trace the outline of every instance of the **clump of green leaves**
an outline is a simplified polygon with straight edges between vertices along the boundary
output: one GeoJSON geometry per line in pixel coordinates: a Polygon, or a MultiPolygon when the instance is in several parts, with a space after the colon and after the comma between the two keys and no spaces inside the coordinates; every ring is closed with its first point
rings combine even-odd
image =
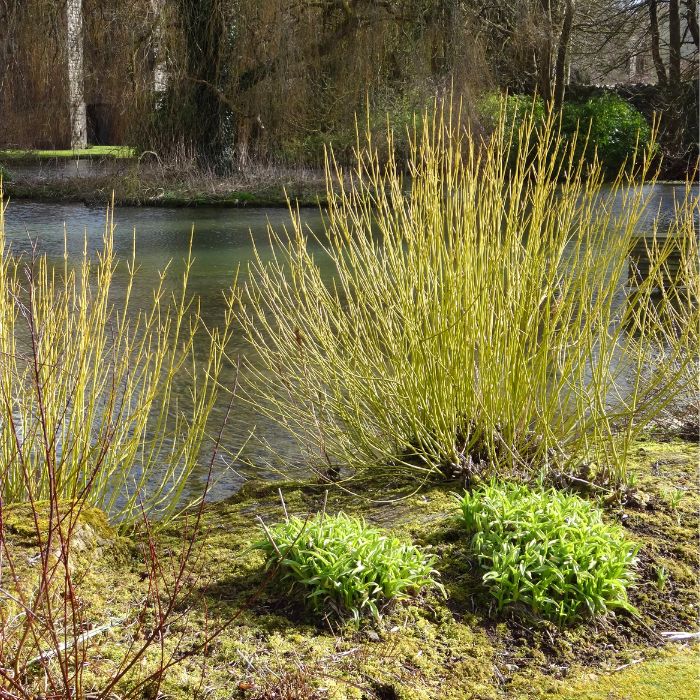
{"type": "Polygon", "coordinates": [[[498,609],[520,602],[531,606],[533,612],[561,625],[585,614],[598,615],[618,607],[634,611],[627,601],[626,588],[635,577],[630,568],[635,564],[638,547],[628,541],[621,528],[603,523],[600,512],[578,496],[540,488],[531,489],[524,485],[493,482],[456,498],[461,512],[457,520],[473,535],[471,546],[485,572],[483,580],[498,601],[498,609]]]}
{"type": "Polygon", "coordinates": [[[581,138],[577,140],[576,146],[575,159],[584,158],[591,161],[595,150],[607,172],[614,175],[627,161],[631,161],[636,150],[651,143],[651,128],[642,115],[631,105],[617,95],[606,94],[589,98],[585,103],[567,103],[563,106],[561,128],[563,133],[570,139],[580,129],[584,134],[590,130],[587,139],[581,138]]]}
{"type": "Polygon", "coordinates": [[[283,557],[287,576],[304,585],[309,591],[308,596],[317,610],[328,604],[342,617],[352,617],[357,624],[361,616],[369,612],[375,619],[381,618],[381,611],[395,601],[416,596],[424,586],[436,586],[443,590],[435,580],[434,557],[426,554],[414,545],[408,544],[368,526],[364,521],[339,512],[336,516],[318,514],[314,520],[306,522],[294,516],[266,531],[266,537],[253,542],[251,548],[263,550],[268,556],[268,566],[276,566],[283,557]]]}

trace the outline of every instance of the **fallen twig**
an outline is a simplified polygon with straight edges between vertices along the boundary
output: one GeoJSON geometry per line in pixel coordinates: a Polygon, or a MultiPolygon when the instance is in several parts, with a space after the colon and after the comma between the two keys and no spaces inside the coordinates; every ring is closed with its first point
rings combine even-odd
{"type": "Polygon", "coordinates": [[[645,658],[640,658],[642,659],[633,660],[629,663],[623,665],[619,667],[612,670],[613,673],[618,672],[635,664],[641,663],[642,662],[646,660],[645,658]]]}
{"type": "Polygon", "coordinates": [[[689,633],[683,632],[662,632],[661,635],[665,637],[665,641],[673,641],[700,640],[700,632],[689,633]]]}
{"type": "Polygon", "coordinates": [[[74,639],[64,643],[59,643],[55,648],[42,653],[28,661],[26,665],[27,668],[34,664],[41,662],[43,660],[49,660],[61,652],[71,648],[75,645],[83,642],[90,638],[98,635],[106,631],[112,627],[117,626],[123,621],[120,618],[109,623],[83,633],[74,639]]]}
{"type": "Polygon", "coordinates": [[[270,542],[273,546],[280,560],[283,558],[272,536],[264,522],[262,518],[258,514],[257,518],[260,522],[270,542]]]}

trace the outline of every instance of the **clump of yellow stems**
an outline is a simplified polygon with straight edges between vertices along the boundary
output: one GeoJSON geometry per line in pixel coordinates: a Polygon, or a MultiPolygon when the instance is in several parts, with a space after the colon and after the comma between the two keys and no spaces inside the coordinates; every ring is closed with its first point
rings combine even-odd
{"type": "Polygon", "coordinates": [[[654,263],[650,272],[656,290],[655,303],[641,310],[637,323],[646,326],[646,333],[652,340],[640,355],[643,363],[639,373],[639,381],[642,392],[653,394],[664,393],[664,403],[648,421],[642,416],[636,417],[640,421],[697,441],[700,428],[700,367],[698,353],[700,346],[700,323],[698,317],[698,302],[700,298],[700,252],[694,217],[698,211],[698,199],[691,196],[689,183],[686,196],[676,203],[675,214],[667,236],[662,239],[654,238],[647,246],[647,257],[654,263]],[[676,386],[677,391],[668,393],[667,386],[676,386]],[[669,284],[669,280],[675,280],[675,284],[669,284]]]}
{"type": "Polygon", "coordinates": [[[176,514],[187,478],[196,464],[205,433],[207,419],[215,402],[224,349],[230,337],[231,313],[227,314],[222,329],[209,332],[209,350],[202,364],[195,360],[194,338],[200,324],[186,290],[192,258],[187,259],[180,292],[169,298],[165,290],[165,273],[161,274],[151,310],[132,313],[130,301],[136,266],[134,259],[127,263],[126,297],[117,312],[109,296],[117,263],[113,247],[113,219],[108,211],[102,250],[95,265],[85,251],[77,270],[70,266],[67,256],[57,270],[35,247],[30,257],[17,257],[4,239],[4,211],[7,204],[0,199],[0,489],[3,503],[65,499],[95,505],[125,525],[146,514],[168,519],[176,514]],[[191,376],[188,416],[173,395],[173,377],[186,370],[191,376]]]}
{"type": "MultiPolygon", "coordinates": [[[[527,120],[516,135],[502,123],[488,145],[478,144],[452,126],[451,116],[438,111],[411,140],[408,190],[394,160],[382,166],[370,141],[358,152],[356,172],[349,190],[331,156],[327,160],[328,207],[325,231],[317,236],[333,266],[334,281],[328,284],[307,245],[307,234],[294,211],[291,235],[270,233],[275,257],[269,265],[258,255],[252,265],[243,316],[250,341],[264,363],[265,371],[250,370],[249,397],[266,413],[292,432],[304,448],[311,466],[323,473],[356,475],[365,470],[408,470],[425,476],[437,470],[466,474],[478,463],[503,472],[526,474],[536,470],[573,470],[584,460],[623,480],[627,445],[679,388],[657,372],[643,390],[638,379],[659,337],[642,320],[640,309],[653,309],[654,277],[666,258],[657,255],[648,278],[632,289],[627,285],[628,255],[643,220],[650,190],[639,186],[648,176],[650,152],[638,153],[609,189],[603,189],[600,164],[574,161],[575,142],[565,146],[558,137],[554,115],[547,122],[527,120]],[[507,167],[511,143],[522,144],[513,169],[507,167]]],[[[673,349],[660,360],[663,367],[684,367],[689,359],[673,349]]],[[[677,225],[674,233],[687,238],[693,227],[677,225]]],[[[697,305],[690,314],[697,325],[697,305]]]]}

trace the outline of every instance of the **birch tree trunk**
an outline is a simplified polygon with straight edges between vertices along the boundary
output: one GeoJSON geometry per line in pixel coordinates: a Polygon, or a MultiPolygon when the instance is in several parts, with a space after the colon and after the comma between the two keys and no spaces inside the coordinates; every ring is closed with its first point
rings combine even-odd
{"type": "Polygon", "coordinates": [[[66,0],[68,77],[70,108],[71,146],[73,150],[82,149],[87,146],[87,132],[86,107],[84,93],[83,46],[83,15],[82,0],[66,0]]]}
{"type": "Polygon", "coordinates": [[[168,84],[168,77],[162,33],[162,17],[164,9],[164,4],[163,0],[151,0],[151,5],[154,16],[153,47],[155,62],[153,77],[153,82],[154,92],[161,94],[166,92],[168,84]]]}

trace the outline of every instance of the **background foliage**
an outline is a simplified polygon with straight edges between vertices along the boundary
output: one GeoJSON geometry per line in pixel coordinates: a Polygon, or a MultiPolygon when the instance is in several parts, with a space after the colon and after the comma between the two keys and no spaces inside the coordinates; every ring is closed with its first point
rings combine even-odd
{"type": "MultiPolygon", "coordinates": [[[[322,165],[324,144],[332,143],[337,159],[351,161],[354,142],[354,113],[364,114],[369,104],[370,122],[381,132],[388,112],[396,128],[396,148],[400,154],[406,147],[403,128],[414,112],[421,114],[431,96],[451,91],[465,100],[464,116],[475,134],[489,131],[477,108],[484,94],[497,90],[532,96],[535,92],[558,108],[573,83],[634,81],[657,82],[660,90],[654,108],[668,115],[661,133],[670,153],[687,159],[695,153],[696,131],[683,134],[682,123],[672,115],[689,109],[683,86],[692,83],[697,52],[697,22],[693,23],[695,0],[676,0],[687,27],[680,39],[683,54],[678,65],[664,56],[673,49],[665,4],[660,6],[656,30],[649,22],[653,2],[619,3],[520,0],[485,5],[474,0],[401,0],[389,3],[366,0],[263,0],[124,0],[118,3],[83,0],[84,84],[90,140],[139,146],[169,160],[193,159],[220,169],[244,167],[252,161],[322,165]],[[655,39],[661,37],[661,63],[652,63],[650,56],[655,39]]],[[[0,148],[60,148],[69,145],[65,2],[54,0],[0,0],[0,148]]],[[[620,156],[609,166],[616,171],[620,156]]]]}

